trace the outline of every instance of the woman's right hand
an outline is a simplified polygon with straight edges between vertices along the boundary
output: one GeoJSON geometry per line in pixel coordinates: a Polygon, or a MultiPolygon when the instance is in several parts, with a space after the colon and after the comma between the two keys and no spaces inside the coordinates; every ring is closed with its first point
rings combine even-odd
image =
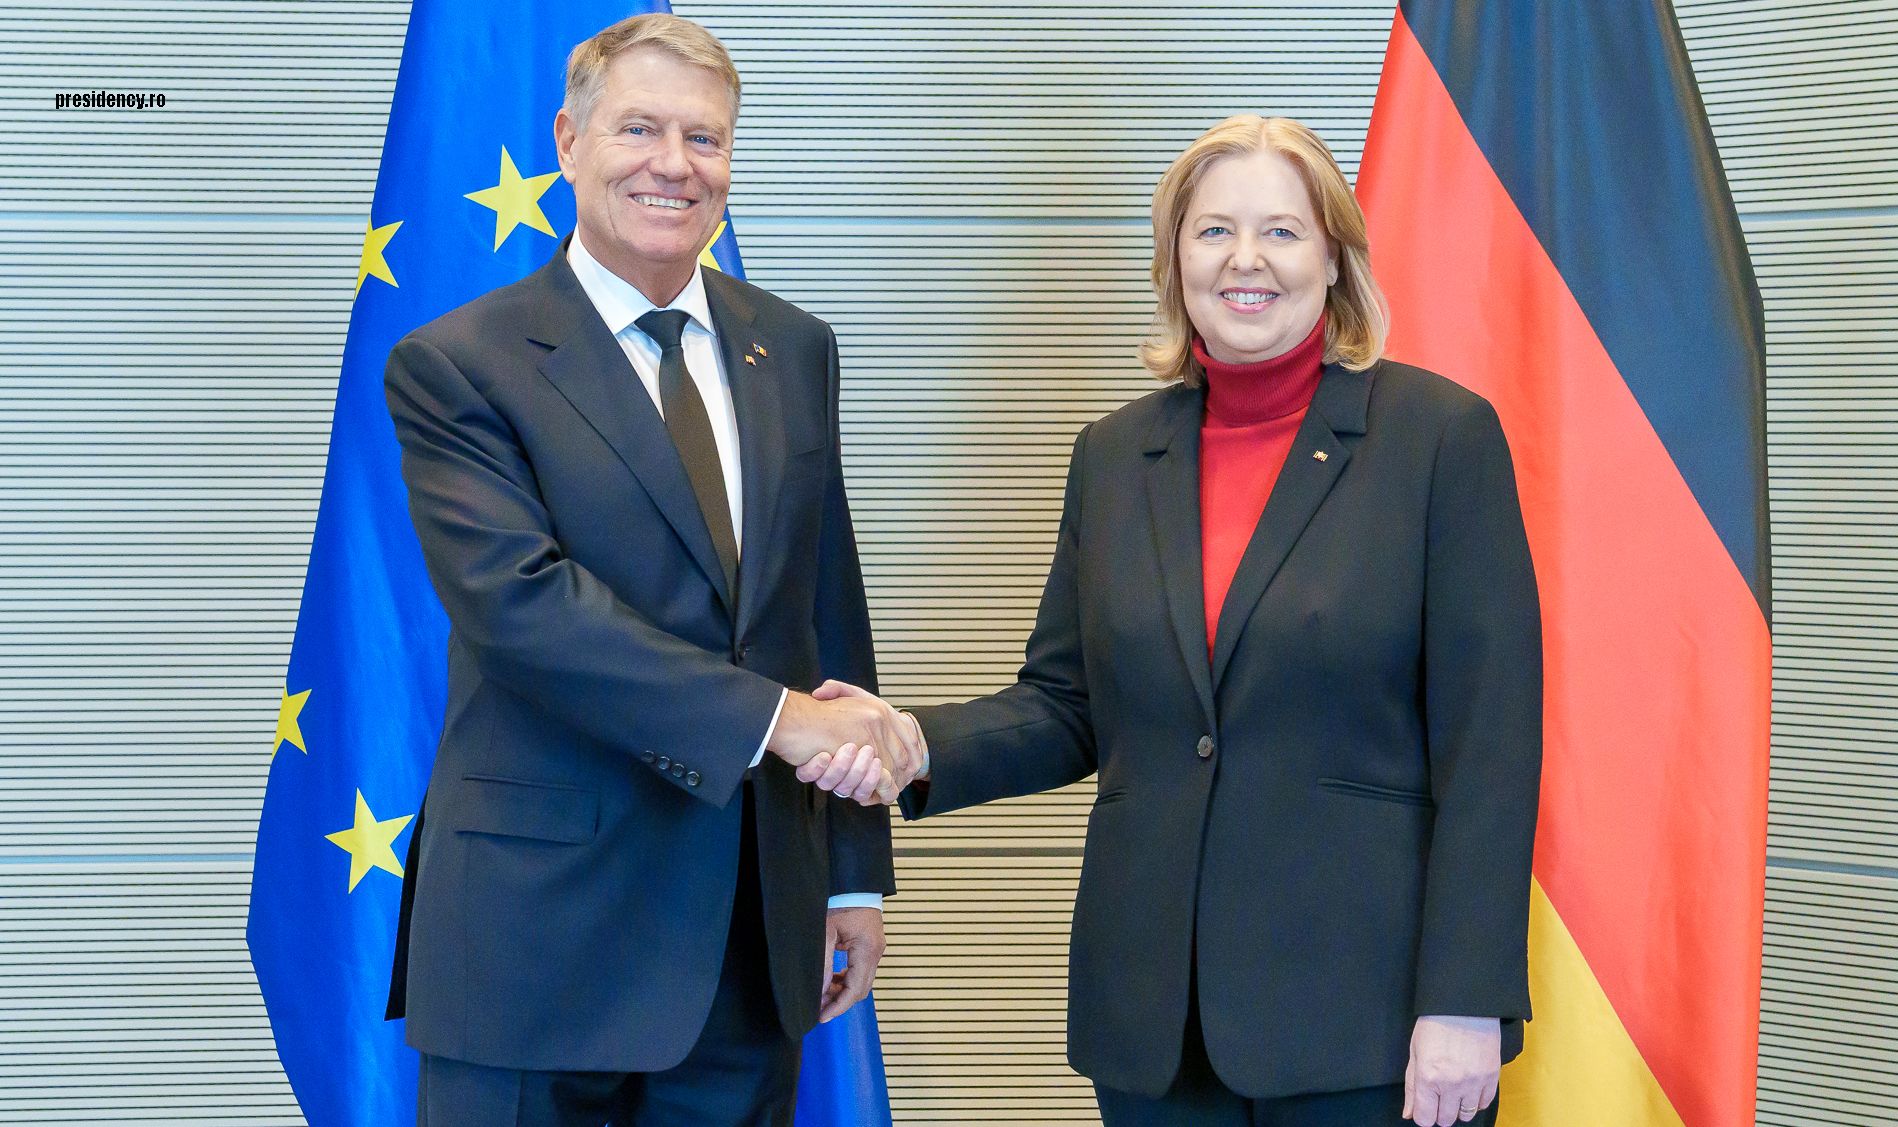
{"type": "Polygon", "coordinates": [[[869,745],[845,744],[835,753],[820,753],[795,769],[799,779],[841,797],[872,806],[871,795],[878,804],[890,804],[895,802],[900,791],[882,760],[869,745]]]}
{"type": "MultiPolygon", "coordinates": [[[[881,767],[874,748],[865,745],[845,744],[834,753],[821,752],[796,768],[797,777],[802,781],[831,792],[852,791],[881,767]]],[[[877,789],[878,798],[887,803],[893,803],[902,789],[911,779],[892,779],[885,773],[883,785],[877,789]]],[[[919,779],[927,779],[927,753],[925,749],[921,769],[912,777],[919,779]]],[[[912,717],[904,713],[905,718],[920,740],[920,728],[912,717]]]]}

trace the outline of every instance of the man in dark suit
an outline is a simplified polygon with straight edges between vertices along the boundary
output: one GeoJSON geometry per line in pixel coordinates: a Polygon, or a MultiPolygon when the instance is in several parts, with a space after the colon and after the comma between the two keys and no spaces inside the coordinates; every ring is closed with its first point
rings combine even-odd
{"type": "Polygon", "coordinates": [[[855,699],[820,702],[801,692],[827,678],[874,683],[868,614],[840,468],[837,346],[828,326],[764,292],[697,265],[727,200],[739,78],[721,44],[695,23],[653,14],[611,26],[574,50],[556,132],[563,174],[576,190],[577,231],[543,269],[414,331],[391,353],[386,380],[413,516],[433,582],[451,621],[447,720],[412,858],[392,1002],[421,1053],[422,1125],[789,1124],[802,1033],[863,997],[883,948],[880,896],[894,890],[886,808],[913,756],[908,727],[883,704],[855,699]],[[847,743],[875,745],[888,762],[839,797],[798,783],[794,765],[847,743]],[[828,975],[834,948],[849,952],[849,970],[828,975]]]}

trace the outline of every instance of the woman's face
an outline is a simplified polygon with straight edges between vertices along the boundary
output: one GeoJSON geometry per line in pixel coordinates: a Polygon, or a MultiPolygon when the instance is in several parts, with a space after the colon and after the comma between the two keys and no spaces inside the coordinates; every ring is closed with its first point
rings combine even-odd
{"type": "Polygon", "coordinates": [[[1187,314],[1212,357],[1227,363],[1257,362],[1284,354],[1308,337],[1323,310],[1327,286],[1336,279],[1336,257],[1294,164],[1274,151],[1224,157],[1209,166],[1189,201],[1179,239],[1179,268],[1187,314]]]}

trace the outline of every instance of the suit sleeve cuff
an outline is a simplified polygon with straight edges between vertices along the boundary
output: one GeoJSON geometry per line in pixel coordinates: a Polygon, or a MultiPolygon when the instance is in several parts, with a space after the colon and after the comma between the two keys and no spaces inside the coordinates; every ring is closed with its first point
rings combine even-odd
{"type": "Polygon", "coordinates": [[[832,910],[846,908],[871,908],[882,911],[884,898],[880,893],[863,892],[834,895],[829,898],[828,908],[832,910]]]}
{"type": "Polygon", "coordinates": [[[911,729],[923,746],[920,764],[914,780],[927,782],[930,774],[930,756],[927,739],[924,733],[919,719],[907,709],[901,708],[896,710],[910,722],[911,729]]]}
{"type": "Polygon", "coordinates": [[[779,701],[766,732],[749,766],[754,767],[758,766],[766,755],[768,746],[775,733],[775,729],[789,694],[789,688],[781,690],[779,701]]]}

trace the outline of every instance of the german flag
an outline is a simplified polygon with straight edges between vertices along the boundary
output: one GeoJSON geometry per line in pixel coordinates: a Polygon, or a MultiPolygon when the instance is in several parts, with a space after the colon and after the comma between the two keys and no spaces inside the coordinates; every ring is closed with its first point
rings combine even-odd
{"type": "Polygon", "coordinates": [[[1370,221],[1375,271],[1393,307],[1390,356],[1446,374],[1486,396],[1499,411],[1512,447],[1543,604],[1547,675],[1545,764],[1529,934],[1534,1018],[1524,1055],[1504,1071],[1501,1122],[1512,1127],[1752,1127],[1756,1086],[1770,706],[1769,563],[1765,484],[1763,316],[1743,238],[1678,27],[1667,0],[1401,0],[1396,15],[1357,188],[1370,221]]]}

